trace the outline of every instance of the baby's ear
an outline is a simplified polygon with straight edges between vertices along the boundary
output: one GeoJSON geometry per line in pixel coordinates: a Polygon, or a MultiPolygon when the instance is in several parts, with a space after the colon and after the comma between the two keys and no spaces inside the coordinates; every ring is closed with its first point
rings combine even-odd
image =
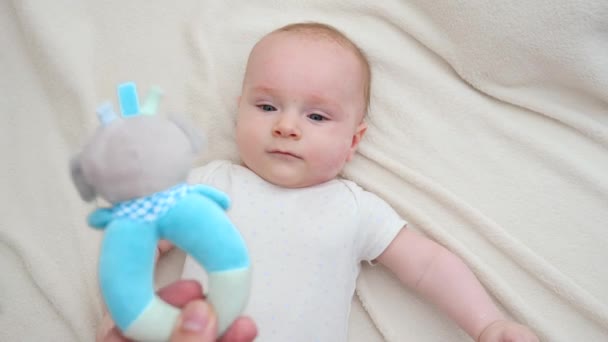
{"type": "Polygon", "coordinates": [[[357,148],[365,133],[367,129],[367,125],[366,122],[362,121],[357,127],[354,134],[353,135],[350,149],[349,154],[347,157],[347,161],[351,161],[355,153],[357,148]]]}
{"type": "Polygon", "coordinates": [[[87,182],[83,172],[82,167],[80,155],[75,155],[70,161],[70,171],[72,180],[78,191],[82,199],[87,202],[94,200],[96,196],[96,192],[94,188],[87,182]]]}

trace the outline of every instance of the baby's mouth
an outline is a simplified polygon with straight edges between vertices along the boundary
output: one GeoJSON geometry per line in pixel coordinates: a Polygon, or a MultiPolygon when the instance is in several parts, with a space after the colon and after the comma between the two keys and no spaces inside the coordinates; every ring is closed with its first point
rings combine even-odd
{"type": "Polygon", "coordinates": [[[284,150],[276,149],[272,149],[274,150],[267,151],[272,155],[286,157],[290,158],[289,157],[297,159],[301,159],[303,158],[294,153],[284,150]]]}

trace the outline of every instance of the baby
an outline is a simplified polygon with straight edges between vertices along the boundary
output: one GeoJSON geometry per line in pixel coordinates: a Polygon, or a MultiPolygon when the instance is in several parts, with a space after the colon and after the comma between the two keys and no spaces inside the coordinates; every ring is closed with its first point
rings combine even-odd
{"type": "MultiPolygon", "coordinates": [[[[211,185],[227,193],[234,203],[228,213],[248,244],[254,271],[251,296],[246,314],[257,323],[260,341],[346,341],[350,308],[361,261],[384,264],[404,284],[438,307],[476,341],[539,341],[528,328],[503,317],[474,275],[459,258],[442,246],[408,229],[405,221],[384,201],[350,181],[340,178],[339,173],[352,158],[367,129],[364,119],[369,105],[371,76],[370,66],[362,51],[342,33],[327,25],[312,23],[287,25],[269,34],[257,43],[250,54],[238,103],[236,138],[242,164],[238,165],[225,161],[216,161],[192,172],[191,181],[211,185]]],[[[203,272],[194,261],[187,258],[183,278],[202,279],[203,272]]]]}

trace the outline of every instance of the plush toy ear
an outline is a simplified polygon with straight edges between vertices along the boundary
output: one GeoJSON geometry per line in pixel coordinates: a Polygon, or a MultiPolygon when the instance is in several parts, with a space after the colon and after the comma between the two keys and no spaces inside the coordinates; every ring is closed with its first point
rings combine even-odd
{"type": "Polygon", "coordinates": [[[201,133],[191,124],[186,120],[182,118],[172,115],[170,119],[177,127],[181,129],[188,138],[191,144],[194,153],[200,152],[204,146],[204,139],[201,133]]]}
{"type": "Polygon", "coordinates": [[[72,158],[70,162],[70,169],[72,180],[78,191],[81,197],[84,201],[89,202],[95,199],[96,195],[95,189],[87,182],[84,176],[79,155],[72,158]]]}

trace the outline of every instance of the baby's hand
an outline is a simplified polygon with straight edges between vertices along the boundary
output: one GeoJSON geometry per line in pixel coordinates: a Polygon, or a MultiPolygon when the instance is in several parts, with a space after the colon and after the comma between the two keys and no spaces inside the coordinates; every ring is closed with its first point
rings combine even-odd
{"type": "Polygon", "coordinates": [[[174,247],[172,243],[166,240],[159,240],[157,247],[158,252],[160,255],[161,256],[169,252],[174,247]]]}
{"type": "Polygon", "coordinates": [[[478,342],[540,342],[539,338],[528,327],[509,320],[498,320],[493,322],[484,329],[478,339],[478,342]]]}
{"type": "Polygon", "coordinates": [[[157,245],[157,250],[155,256],[155,263],[158,262],[159,258],[167,253],[174,248],[173,244],[170,242],[166,240],[160,240],[157,245]]]}
{"type": "Polygon", "coordinates": [[[111,341],[108,336],[111,336],[114,332],[112,331],[116,329],[113,321],[108,312],[107,314],[107,311],[104,315],[103,319],[96,332],[96,337],[95,341],[98,342],[104,342],[111,341]]]}

